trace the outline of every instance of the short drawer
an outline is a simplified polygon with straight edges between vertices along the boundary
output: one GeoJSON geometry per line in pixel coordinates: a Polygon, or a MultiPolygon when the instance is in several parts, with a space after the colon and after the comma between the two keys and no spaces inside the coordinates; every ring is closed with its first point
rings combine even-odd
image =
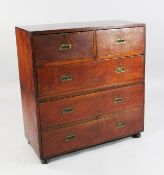
{"type": "Polygon", "coordinates": [[[39,64],[50,63],[48,62],[59,61],[77,59],[83,59],[93,57],[95,56],[95,51],[94,44],[93,33],[94,32],[90,31],[88,32],[84,32],[66,33],[56,34],[42,35],[34,36],[35,58],[35,63],[39,65],[39,64]]]}
{"type": "Polygon", "coordinates": [[[48,131],[42,131],[42,141],[43,157],[45,158],[53,156],[58,155],[76,150],[101,143],[129,135],[129,136],[141,131],[143,131],[144,127],[144,123],[143,110],[144,109],[140,108],[139,109],[108,117],[97,120],[95,120],[81,124],[76,125],[74,126],[57,129],[53,129],[48,131]]]}
{"type": "Polygon", "coordinates": [[[144,98],[144,85],[140,84],[138,85],[131,86],[120,88],[90,94],[73,97],[62,99],[45,102],[39,104],[41,128],[45,128],[50,127],[66,124],[66,123],[78,121],[83,120],[90,120],[96,118],[100,118],[106,115],[134,108],[143,106],[144,98]]]}
{"type": "Polygon", "coordinates": [[[43,67],[37,69],[37,76],[39,96],[52,96],[75,91],[79,91],[91,88],[96,88],[104,86],[111,86],[123,83],[142,81],[144,77],[144,56],[136,56],[134,57],[120,58],[116,59],[102,60],[91,61],[83,63],[69,64],[62,65],[51,67],[43,67]]]}
{"type": "Polygon", "coordinates": [[[117,29],[103,30],[99,30],[96,32],[97,40],[97,53],[98,57],[105,56],[110,56],[112,57],[116,55],[119,56],[126,56],[133,55],[144,54],[145,44],[145,31],[144,27],[137,27],[133,28],[127,28],[117,29]]]}

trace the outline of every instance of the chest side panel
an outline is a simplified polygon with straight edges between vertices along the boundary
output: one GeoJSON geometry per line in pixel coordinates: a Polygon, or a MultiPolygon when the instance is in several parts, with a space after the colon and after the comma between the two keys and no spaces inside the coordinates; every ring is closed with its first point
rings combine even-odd
{"type": "Polygon", "coordinates": [[[16,28],[16,36],[17,48],[18,58],[19,70],[20,84],[22,100],[23,115],[24,123],[25,136],[32,146],[39,157],[40,157],[40,140],[38,127],[39,127],[37,116],[37,105],[35,99],[35,85],[34,74],[32,56],[31,40],[30,35],[26,32],[22,30],[16,28]]]}

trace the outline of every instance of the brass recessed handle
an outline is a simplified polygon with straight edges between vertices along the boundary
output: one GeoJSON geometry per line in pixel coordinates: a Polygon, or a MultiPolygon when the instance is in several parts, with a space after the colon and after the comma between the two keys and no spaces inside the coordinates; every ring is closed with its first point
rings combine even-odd
{"type": "Polygon", "coordinates": [[[72,78],[72,75],[62,75],[61,77],[61,81],[68,81],[72,80],[73,76],[72,78]]]}
{"type": "Polygon", "coordinates": [[[116,69],[116,73],[121,73],[125,72],[125,67],[117,67],[116,69]]]}
{"type": "Polygon", "coordinates": [[[59,46],[59,50],[64,51],[71,50],[72,46],[71,44],[66,43],[64,44],[60,44],[59,46]]]}
{"type": "Polygon", "coordinates": [[[114,42],[118,45],[122,45],[126,43],[126,40],[122,38],[119,38],[114,42]]]}
{"type": "Polygon", "coordinates": [[[73,108],[71,107],[66,107],[68,108],[64,108],[62,112],[63,112],[63,114],[71,113],[74,112],[73,108]]]}
{"type": "Polygon", "coordinates": [[[126,123],[121,121],[119,122],[118,122],[115,124],[117,128],[122,128],[126,126],[126,123]]]}
{"type": "Polygon", "coordinates": [[[66,136],[65,139],[66,142],[72,141],[76,139],[76,135],[74,134],[73,134],[66,136]]]}
{"type": "Polygon", "coordinates": [[[122,97],[116,97],[113,99],[113,103],[122,103],[124,100],[124,98],[122,97]]]}

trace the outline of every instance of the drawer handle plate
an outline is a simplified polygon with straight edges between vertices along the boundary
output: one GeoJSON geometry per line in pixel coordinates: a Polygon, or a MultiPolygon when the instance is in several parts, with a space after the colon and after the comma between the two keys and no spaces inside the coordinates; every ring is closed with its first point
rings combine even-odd
{"type": "Polygon", "coordinates": [[[74,112],[73,108],[71,107],[67,107],[69,108],[64,108],[63,110],[63,114],[71,113],[74,112]]]}
{"type": "Polygon", "coordinates": [[[59,49],[59,50],[64,51],[71,50],[72,46],[73,45],[69,44],[64,43],[66,44],[60,44],[59,49]]]}
{"type": "Polygon", "coordinates": [[[76,135],[74,134],[73,134],[66,136],[65,139],[66,142],[72,141],[76,139],[76,135]]]}
{"type": "Polygon", "coordinates": [[[122,103],[124,100],[124,98],[122,97],[116,97],[113,99],[113,103],[117,104],[118,103],[122,103]]]}
{"type": "Polygon", "coordinates": [[[61,76],[61,81],[68,81],[72,80],[72,75],[65,75],[61,76]]]}
{"type": "Polygon", "coordinates": [[[126,43],[126,40],[122,38],[118,38],[115,43],[118,45],[122,45],[126,43]]]}
{"type": "Polygon", "coordinates": [[[124,73],[125,71],[125,67],[117,67],[116,69],[116,73],[124,73]]]}
{"type": "Polygon", "coordinates": [[[126,126],[126,123],[124,122],[117,122],[116,125],[117,128],[122,128],[126,126]]]}

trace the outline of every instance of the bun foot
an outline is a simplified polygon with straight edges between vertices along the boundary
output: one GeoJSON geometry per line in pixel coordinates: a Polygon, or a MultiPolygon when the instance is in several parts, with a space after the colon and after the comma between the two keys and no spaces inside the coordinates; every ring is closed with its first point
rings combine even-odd
{"type": "Polygon", "coordinates": [[[140,138],[141,137],[141,133],[138,133],[131,136],[134,138],[140,138]]]}
{"type": "Polygon", "coordinates": [[[48,159],[41,159],[41,163],[44,164],[48,164],[48,159]]]}

